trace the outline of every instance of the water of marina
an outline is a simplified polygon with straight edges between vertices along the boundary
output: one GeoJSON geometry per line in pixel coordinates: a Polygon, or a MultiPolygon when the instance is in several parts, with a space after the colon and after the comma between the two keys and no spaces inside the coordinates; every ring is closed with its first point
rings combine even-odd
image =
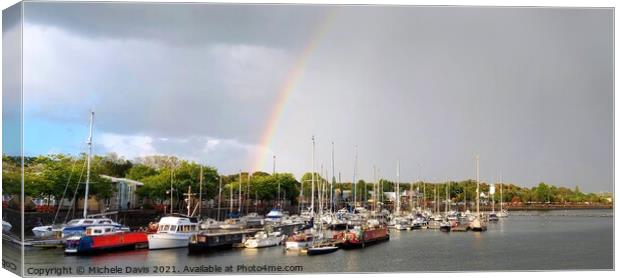
{"type": "Polygon", "coordinates": [[[233,273],[238,273],[237,265],[302,266],[303,270],[298,268],[293,272],[375,272],[446,271],[507,270],[556,270],[579,269],[613,269],[613,210],[568,210],[564,211],[546,211],[512,212],[509,218],[503,219],[496,223],[490,223],[486,232],[460,232],[445,233],[437,230],[391,231],[391,239],[387,242],[355,250],[340,250],[334,253],[318,256],[309,256],[295,252],[285,251],[282,246],[259,249],[237,249],[221,251],[200,255],[188,255],[187,249],[158,250],[154,251],[140,250],[113,253],[87,257],[79,256],[64,256],[61,249],[41,250],[31,249],[26,252],[25,259],[27,267],[67,266],[147,267],[152,274],[155,266],[160,266],[182,273],[185,266],[233,266],[233,273]]]}

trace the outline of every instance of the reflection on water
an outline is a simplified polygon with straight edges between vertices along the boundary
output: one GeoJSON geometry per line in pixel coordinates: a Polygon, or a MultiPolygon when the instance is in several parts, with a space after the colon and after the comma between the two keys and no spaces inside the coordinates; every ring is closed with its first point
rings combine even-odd
{"type": "Polygon", "coordinates": [[[189,255],[187,249],[154,250],[140,250],[86,257],[74,256],[64,256],[61,249],[43,250],[32,249],[26,252],[26,262],[31,265],[134,266],[138,267],[147,266],[173,265],[180,269],[185,266],[214,265],[300,265],[304,267],[304,272],[373,272],[406,271],[508,270],[573,269],[611,269],[613,265],[613,219],[611,210],[595,211],[579,211],[527,212],[511,213],[510,217],[488,225],[487,232],[458,232],[446,233],[435,230],[391,231],[391,240],[357,250],[340,250],[334,253],[318,256],[311,256],[295,251],[285,251],[283,246],[257,249],[237,249],[220,251],[197,255],[189,255]]]}

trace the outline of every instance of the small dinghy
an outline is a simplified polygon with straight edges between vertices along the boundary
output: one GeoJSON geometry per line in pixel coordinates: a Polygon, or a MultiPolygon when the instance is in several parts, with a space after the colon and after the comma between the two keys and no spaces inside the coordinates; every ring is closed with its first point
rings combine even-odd
{"type": "Polygon", "coordinates": [[[337,251],[339,248],[333,242],[329,242],[327,243],[323,243],[315,244],[312,246],[307,248],[307,254],[310,255],[318,255],[330,253],[337,251]]]}

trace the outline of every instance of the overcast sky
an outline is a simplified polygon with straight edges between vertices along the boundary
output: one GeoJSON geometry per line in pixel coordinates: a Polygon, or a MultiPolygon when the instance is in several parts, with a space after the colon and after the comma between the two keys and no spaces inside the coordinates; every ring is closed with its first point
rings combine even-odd
{"type": "Polygon", "coordinates": [[[475,178],[475,154],[479,154],[482,180],[495,183],[502,174],[504,181],[530,186],[542,181],[592,191],[611,191],[613,185],[612,118],[613,112],[612,9],[436,7],[312,6],[109,3],[26,3],[24,29],[24,137],[26,154],[75,153],[85,150],[89,109],[95,110],[95,153],[115,152],[127,158],[155,154],[168,154],[213,165],[226,175],[260,165],[258,170],[271,171],[273,154],[277,155],[277,170],[296,174],[311,170],[312,134],[316,137],[316,167],[330,168],[331,141],[335,144],[336,172],[342,172],[342,180],[352,180],[355,144],[358,148],[358,178],[373,180],[373,165],[380,169],[380,176],[396,180],[396,162],[401,161],[401,181],[439,181],[475,178]],[[261,140],[284,87],[291,91],[276,122],[272,139],[263,144],[261,140]]]}

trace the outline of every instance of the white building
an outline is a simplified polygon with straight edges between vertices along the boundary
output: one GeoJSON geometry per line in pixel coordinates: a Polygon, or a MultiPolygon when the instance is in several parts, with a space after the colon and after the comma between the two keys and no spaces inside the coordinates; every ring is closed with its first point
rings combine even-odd
{"type": "Polygon", "coordinates": [[[113,195],[109,200],[107,204],[105,204],[108,209],[113,211],[120,210],[125,210],[139,207],[143,204],[143,200],[136,193],[137,189],[144,185],[143,183],[136,181],[124,178],[118,178],[105,175],[99,175],[103,178],[107,179],[111,181],[116,190],[113,195]]]}

